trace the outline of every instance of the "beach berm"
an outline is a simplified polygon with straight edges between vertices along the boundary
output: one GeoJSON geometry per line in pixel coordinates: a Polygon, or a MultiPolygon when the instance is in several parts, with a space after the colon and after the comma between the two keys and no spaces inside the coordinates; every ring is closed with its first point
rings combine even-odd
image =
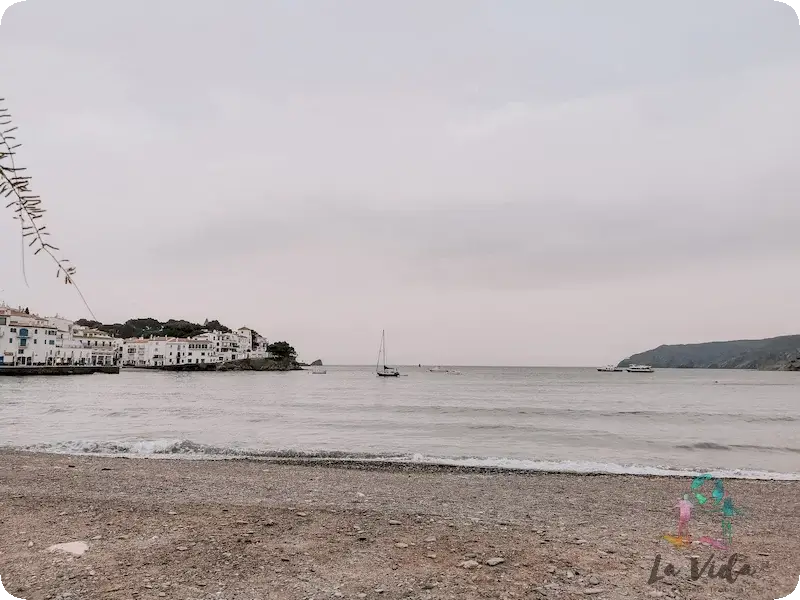
{"type": "MultiPolygon", "coordinates": [[[[736,568],[749,564],[749,573],[733,578],[707,576],[730,562],[727,554],[699,544],[680,550],[662,539],[676,524],[675,502],[692,480],[631,476],[522,473],[443,467],[354,464],[302,465],[253,460],[156,460],[0,452],[0,574],[9,593],[27,600],[271,599],[290,600],[334,598],[426,599],[670,598],[775,600],[794,590],[800,570],[800,485],[797,481],[725,481],[747,513],[735,527],[736,568]],[[692,559],[707,567],[699,579],[690,578],[692,559]],[[654,584],[649,582],[657,555],[661,557],[654,584]]],[[[716,526],[710,516],[699,515],[691,526],[713,532],[716,526]]]]}

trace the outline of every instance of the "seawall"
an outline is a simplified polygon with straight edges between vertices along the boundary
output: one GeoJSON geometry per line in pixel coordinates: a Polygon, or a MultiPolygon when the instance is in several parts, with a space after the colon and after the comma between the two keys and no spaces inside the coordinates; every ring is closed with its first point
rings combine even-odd
{"type": "Polygon", "coordinates": [[[0,366],[0,376],[52,376],[75,375],[86,375],[98,373],[113,374],[118,374],[121,368],[117,366],[0,366]]]}

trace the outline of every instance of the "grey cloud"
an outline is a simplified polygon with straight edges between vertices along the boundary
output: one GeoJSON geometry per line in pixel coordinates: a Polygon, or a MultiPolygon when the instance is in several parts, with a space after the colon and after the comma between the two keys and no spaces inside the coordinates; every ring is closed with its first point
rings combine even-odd
{"type": "MultiPolygon", "coordinates": [[[[601,205],[578,207],[565,203],[509,204],[478,207],[422,210],[340,210],[317,206],[298,208],[292,217],[216,223],[154,250],[161,257],[180,257],[178,247],[195,247],[202,238],[218,240],[217,262],[233,262],[242,256],[291,259],[297,252],[321,255],[333,253],[357,262],[360,257],[392,265],[399,283],[411,283],[422,278],[426,283],[471,288],[548,289],[555,286],[640,276],[655,272],[675,270],[692,262],[710,267],[735,260],[766,259],[800,253],[796,232],[800,229],[800,206],[783,184],[761,181],[718,204],[700,196],[618,208],[601,205]]],[[[789,174],[782,174],[799,185],[800,180],[789,174]]]]}
{"type": "MultiPolygon", "coordinates": [[[[656,3],[622,0],[598,3],[454,0],[377,3],[363,0],[296,2],[148,1],[125,4],[86,0],[27,0],[8,10],[0,34],[0,82],[25,144],[21,155],[48,207],[49,229],[78,268],[78,278],[99,316],[111,320],[145,313],[246,322],[331,353],[328,360],[357,360],[364,339],[342,341],[343,332],[399,328],[429,336],[440,357],[452,353],[454,361],[489,362],[477,353],[492,340],[508,349],[504,361],[608,361],[608,337],[595,317],[599,305],[610,314],[634,296],[655,312],[684,307],[683,319],[623,325],[612,343],[637,349],[660,343],[669,335],[754,336],[794,326],[777,300],[800,292],[775,265],[786,265],[799,254],[796,156],[800,153],[798,19],[782,2],[721,0],[656,3]],[[716,303],[702,316],[680,302],[710,294],[699,274],[722,274],[716,303]],[[746,321],[730,298],[748,294],[741,281],[760,281],[746,321]],[[488,329],[468,324],[491,302],[502,302],[488,329]],[[537,333],[542,354],[519,337],[521,326],[537,333]],[[467,330],[475,348],[457,340],[467,330]]],[[[29,260],[31,289],[22,284],[16,242],[0,246],[3,299],[39,306],[42,312],[82,313],[80,305],[40,261],[29,260]]],[[[14,225],[0,221],[0,240],[16,240],[14,225]]],[[[403,339],[393,342],[401,359],[403,339]]]]}

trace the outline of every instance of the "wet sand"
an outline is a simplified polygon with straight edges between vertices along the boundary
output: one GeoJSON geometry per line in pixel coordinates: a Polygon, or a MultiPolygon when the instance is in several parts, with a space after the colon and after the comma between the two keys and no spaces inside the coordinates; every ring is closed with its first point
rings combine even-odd
{"type": "MultiPolygon", "coordinates": [[[[10,594],[29,600],[104,599],[304,599],[341,598],[410,599],[673,598],[773,600],[787,595],[797,587],[800,565],[800,482],[726,481],[726,488],[746,514],[734,520],[734,549],[728,553],[697,544],[679,551],[660,537],[676,529],[675,501],[689,489],[690,479],[494,472],[489,470],[368,465],[306,465],[251,461],[197,461],[107,458],[0,452],[0,578],[10,594]],[[83,541],[89,546],[82,556],[47,550],[53,544],[83,541]],[[733,572],[728,578],[709,578],[736,553],[733,572]],[[693,555],[700,569],[713,556],[712,563],[696,581],[690,576],[693,555]],[[657,555],[661,556],[655,583],[649,583],[657,555]],[[678,573],[664,575],[670,562],[678,573]]],[[[713,516],[698,512],[691,524],[694,534],[719,536],[719,525],[713,516]]]]}

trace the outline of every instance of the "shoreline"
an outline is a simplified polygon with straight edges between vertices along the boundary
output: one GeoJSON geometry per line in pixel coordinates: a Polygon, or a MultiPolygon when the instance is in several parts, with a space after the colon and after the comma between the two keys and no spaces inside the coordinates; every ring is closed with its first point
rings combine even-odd
{"type": "Polygon", "coordinates": [[[724,480],[753,481],[800,482],[800,473],[782,473],[740,469],[718,469],[696,470],[640,465],[610,465],[620,468],[616,470],[598,468],[581,470],[561,465],[572,461],[539,461],[519,460],[520,463],[540,463],[537,467],[471,464],[496,460],[517,460],[484,458],[454,459],[434,457],[415,460],[404,454],[362,457],[358,452],[349,453],[340,451],[331,452],[332,456],[323,452],[317,453],[309,452],[232,450],[228,453],[168,452],[153,451],[148,453],[126,452],[113,453],[109,452],[61,451],[29,447],[0,446],[0,456],[19,454],[46,455],[72,457],[89,457],[109,459],[202,462],[217,462],[240,461],[292,466],[300,466],[382,472],[451,473],[480,474],[515,474],[520,476],[557,475],[582,477],[611,476],[674,479],[691,479],[707,473],[724,480]]]}
{"type": "MultiPolygon", "coordinates": [[[[674,500],[687,490],[689,482],[682,478],[445,470],[362,470],[330,465],[290,465],[258,460],[206,461],[143,460],[0,451],[0,574],[9,593],[29,600],[106,599],[250,600],[260,598],[287,600],[334,597],[379,600],[491,598],[626,600],[635,597],[770,599],[785,596],[796,587],[800,561],[800,483],[744,480],[727,482],[726,488],[747,512],[733,527],[738,569],[747,563],[755,574],[726,579],[687,576],[692,555],[722,566],[733,556],[698,544],[679,551],[661,538],[675,528],[674,500]],[[80,557],[48,550],[53,544],[84,541],[89,549],[80,557]],[[669,563],[683,572],[648,583],[659,555],[658,578],[669,563]]],[[[697,536],[718,533],[718,525],[700,513],[691,523],[697,536]]]]}

